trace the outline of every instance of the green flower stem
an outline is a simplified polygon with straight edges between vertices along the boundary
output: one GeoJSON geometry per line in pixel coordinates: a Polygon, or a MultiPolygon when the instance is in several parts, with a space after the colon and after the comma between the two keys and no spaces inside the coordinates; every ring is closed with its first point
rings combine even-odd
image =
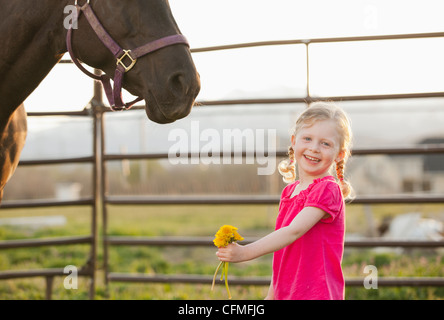
{"type": "Polygon", "coordinates": [[[225,284],[229,299],[233,299],[232,298],[229,288],[228,281],[228,262],[225,262],[221,261],[216,269],[215,273],[214,274],[212,284],[211,291],[213,291],[215,284],[215,280],[218,272],[221,267],[222,267],[221,277],[220,280],[222,281],[225,277],[225,284]]]}
{"type": "Polygon", "coordinates": [[[215,280],[218,272],[221,266],[225,264],[223,263],[225,262],[221,261],[216,269],[213,279],[211,291],[213,291],[215,283],[215,280]]]}
{"type": "Polygon", "coordinates": [[[222,271],[220,279],[221,282],[223,279],[225,274],[225,270],[226,262],[223,262],[222,271]]]}
{"type": "Polygon", "coordinates": [[[227,291],[229,299],[232,299],[228,284],[228,267],[229,263],[227,263],[229,262],[225,263],[224,268],[225,266],[225,284],[227,291]]]}

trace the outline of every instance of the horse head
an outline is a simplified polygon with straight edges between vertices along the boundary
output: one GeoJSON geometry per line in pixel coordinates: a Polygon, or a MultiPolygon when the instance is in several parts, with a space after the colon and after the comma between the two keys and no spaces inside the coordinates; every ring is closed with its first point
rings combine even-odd
{"type": "MultiPolygon", "coordinates": [[[[134,64],[131,59],[124,64],[133,64],[131,69],[124,73],[122,86],[133,95],[144,99],[146,104],[145,109],[149,118],[158,123],[169,123],[187,116],[190,112],[200,88],[200,80],[187,45],[183,43],[179,43],[172,45],[166,46],[137,58],[134,64]]],[[[181,34],[173,16],[167,0],[126,0],[88,1],[78,0],[91,7],[103,28],[120,47],[128,50],[141,47],[146,44],[168,36],[181,34]]],[[[80,17],[72,38],[72,50],[78,59],[92,67],[103,70],[109,77],[115,79],[116,72],[116,58],[102,42],[94,31],[87,19],[80,17]]]]}

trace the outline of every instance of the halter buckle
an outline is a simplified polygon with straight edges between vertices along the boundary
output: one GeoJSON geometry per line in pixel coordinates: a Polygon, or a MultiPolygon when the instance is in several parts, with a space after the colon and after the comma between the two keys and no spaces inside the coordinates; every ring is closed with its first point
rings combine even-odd
{"type": "Polygon", "coordinates": [[[117,66],[120,65],[125,69],[125,72],[127,72],[132,69],[132,67],[136,64],[137,60],[138,59],[133,59],[130,53],[131,53],[131,50],[124,50],[123,49],[124,53],[121,57],[117,59],[117,63],[116,64],[117,66]],[[124,57],[125,58],[128,57],[131,61],[130,65],[128,67],[123,61],[124,57]]]}

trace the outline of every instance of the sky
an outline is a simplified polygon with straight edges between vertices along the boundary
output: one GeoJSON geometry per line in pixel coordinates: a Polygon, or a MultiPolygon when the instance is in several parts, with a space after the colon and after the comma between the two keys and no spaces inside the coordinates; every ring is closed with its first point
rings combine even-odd
{"type": "MultiPolygon", "coordinates": [[[[308,1],[288,0],[169,0],[172,12],[182,32],[188,39],[192,48],[247,42],[335,37],[438,32],[444,32],[444,1],[438,0],[404,1],[390,0],[312,0],[308,1]]],[[[347,43],[311,44],[309,48],[310,68],[310,91],[313,96],[329,96],[423,92],[444,91],[444,38],[386,41],[370,41],[347,43]]],[[[304,44],[283,46],[262,47],[193,54],[193,58],[201,76],[202,88],[197,100],[250,98],[304,97],[306,93],[306,53],[304,44]]],[[[25,102],[27,111],[49,111],[82,110],[92,95],[92,81],[72,65],[63,64],[55,67],[50,74],[25,102]]]]}

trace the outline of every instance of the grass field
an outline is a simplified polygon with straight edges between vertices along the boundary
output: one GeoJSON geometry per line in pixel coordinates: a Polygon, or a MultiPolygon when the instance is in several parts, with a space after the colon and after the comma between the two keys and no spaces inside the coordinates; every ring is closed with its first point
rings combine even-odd
{"type": "MultiPolygon", "coordinates": [[[[115,236],[199,236],[212,237],[222,224],[231,224],[237,226],[244,237],[256,237],[264,235],[273,230],[277,206],[251,205],[191,206],[109,206],[108,234],[115,236]]],[[[212,276],[218,263],[214,247],[172,247],[116,246],[109,249],[109,271],[148,274],[194,274],[212,276]]],[[[442,251],[416,250],[400,253],[393,251],[381,251],[348,248],[345,253],[343,267],[346,278],[365,277],[363,270],[366,265],[376,265],[379,276],[401,277],[444,277],[444,255],[442,251]]],[[[227,299],[224,286],[217,286],[214,292],[210,292],[210,285],[125,283],[111,282],[107,288],[104,283],[103,260],[103,247],[99,242],[95,295],[97,299],[227,299]]],[[[16,217],[65,216],[66,225],[40,228],[18,226],[0,225],[0,240],[86,235],[90,234],[90,208],[84,207],[0,210],[0,218],[16,217]]],[[[73,245],[0,250],[0,270],[25,270],[47,268],[62,268],[68,265],[83,266],[87,261],[89,245],[73,245]]],[[[346,299],[444,299],[444,288],[428,287],[421,288],[405,287],[381,287],[376,290],[368,290],[362,287],[346,287],[346,299]]],[[[0,280],[0,299],[45,299],[45,280],[41,277],[27,279],[0,280]]],[[[380,222],[385,216],[414,211],[423,212],[424,216],[442,217],[442,208],[438,205],[413,206],[403,205],[372,206],[372,211],[376,222],[380,222]]],[[[268,255],[254,261],[230,265],[229,276],[270,276],[272,256],[268,255]]],[[[88,299],[89,279],[79,278],[79,289],[64,289],[62,277],[56,277],[53,284],[53,299],[88,299]]],[[[367,233],[367,222],[363,206],[351,204],[347,210],[347,234],[367,233]]],[[[263,299],[268,289],[264,286],[234,286],[230,286],[233,299],[263,299]]]]}

